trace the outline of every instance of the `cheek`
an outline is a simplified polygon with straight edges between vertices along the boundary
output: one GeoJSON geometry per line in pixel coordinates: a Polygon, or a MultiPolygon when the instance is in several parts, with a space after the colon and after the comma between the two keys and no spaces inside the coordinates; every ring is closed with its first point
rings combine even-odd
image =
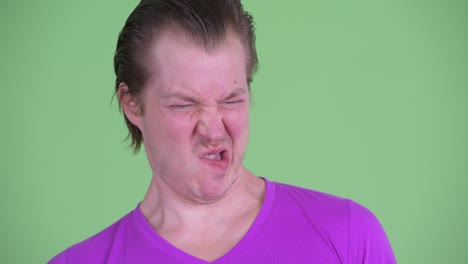
{"type": "Polygon", "coordinates": [[[247,108],[242,110],[236,111],[226,111],[223,118],[226,128],[231,136],[231,137],[236,138],[248,137],[249,121],[249,117],[247,108]]]}
{"type": "Polygon", "coordinates": [[[161,126],[166,128],[165,134],[171,139],[180,141],[185,138],[189,138],[193,132],[196,124],[196,119],[193,114],[177,114],[173,115],[169,115],[162,119],[161,126]]]}

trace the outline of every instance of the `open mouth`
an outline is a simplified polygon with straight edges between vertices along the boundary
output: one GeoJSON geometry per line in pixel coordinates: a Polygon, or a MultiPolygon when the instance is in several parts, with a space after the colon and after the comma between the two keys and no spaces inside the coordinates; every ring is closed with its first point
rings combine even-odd
{"type": "Polygon", "coordinates": [[[213,153],[205,155],[204,156],[205,158],[211,160],[223,160],[225,156],[225,152],[227,151],[221,151],[217,153],[213,153]]]}

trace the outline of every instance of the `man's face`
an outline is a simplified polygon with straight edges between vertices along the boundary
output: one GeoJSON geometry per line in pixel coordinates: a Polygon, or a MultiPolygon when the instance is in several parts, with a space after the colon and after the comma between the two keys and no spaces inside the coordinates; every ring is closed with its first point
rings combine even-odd
{"type": "Polygon", "coordinates": [[[138,122],[144,138],[146,152],[155,177],[163,191],[170,192],[189,200],[200,202],[208,202],[218,199],[227,193],[244,170],[242,163],[248,139],[249,107],[250,97],[246,74],[246,55],[243,47],[237,37],[231,36],[217,47],[208,51],[181,34],[165,32],[151,49],[150,68],[154,73],[145,86],[142,98],[144,113],[138,122]]]}

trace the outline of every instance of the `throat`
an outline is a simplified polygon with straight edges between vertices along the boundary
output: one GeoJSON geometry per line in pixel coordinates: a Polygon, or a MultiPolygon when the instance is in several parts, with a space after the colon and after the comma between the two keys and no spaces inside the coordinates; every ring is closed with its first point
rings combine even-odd
{"type": "Polygon", "coordinates": [[[176,203],[177,199],[161,194],[168,194],[158,191],[156,183],[148,192],[155,195],[147,195],[141,205],[142,212],[148,222],[158,234],[173,246],[190,255],[210,262],[223,256],[236,246],[250,229],[261,209],[265,195],[266,186],[263,180],[254,176],[249,173],[240,186],[244,188],[238,189],[225,199],[211,204],[198,204],[176,203]]]}
{"type": "Polygon", "coordinates": [[[257,214],[251,214],[227,221],[228,220],[221,220],[208,224],[197,227],[192,226],[188,227],[181,226],[169,228],[161,228],[157,230],[158,234],[175,247],[190,255],[206,261],[211,262],[225,255],[239,243],[251,227],[257,214]]]}

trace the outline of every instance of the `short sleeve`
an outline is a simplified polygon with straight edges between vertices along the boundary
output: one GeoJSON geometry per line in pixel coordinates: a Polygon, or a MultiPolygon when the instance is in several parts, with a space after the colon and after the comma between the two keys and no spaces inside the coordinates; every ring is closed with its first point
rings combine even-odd
{"type": "Polygon", "coordinates": [[[364,207],[352,201],[349,201],[349,223],[348,246],[348,258],[350,264],[392,264],[397,263],[389,241],[381,224],[371,211],[364,207]]]}
{"type": "Polygon", "coordinates": [[[65,256],[65,252],[63,252],[57,255],[48,262],[48,264],[67,264],[66,258],[65,256]]]}

